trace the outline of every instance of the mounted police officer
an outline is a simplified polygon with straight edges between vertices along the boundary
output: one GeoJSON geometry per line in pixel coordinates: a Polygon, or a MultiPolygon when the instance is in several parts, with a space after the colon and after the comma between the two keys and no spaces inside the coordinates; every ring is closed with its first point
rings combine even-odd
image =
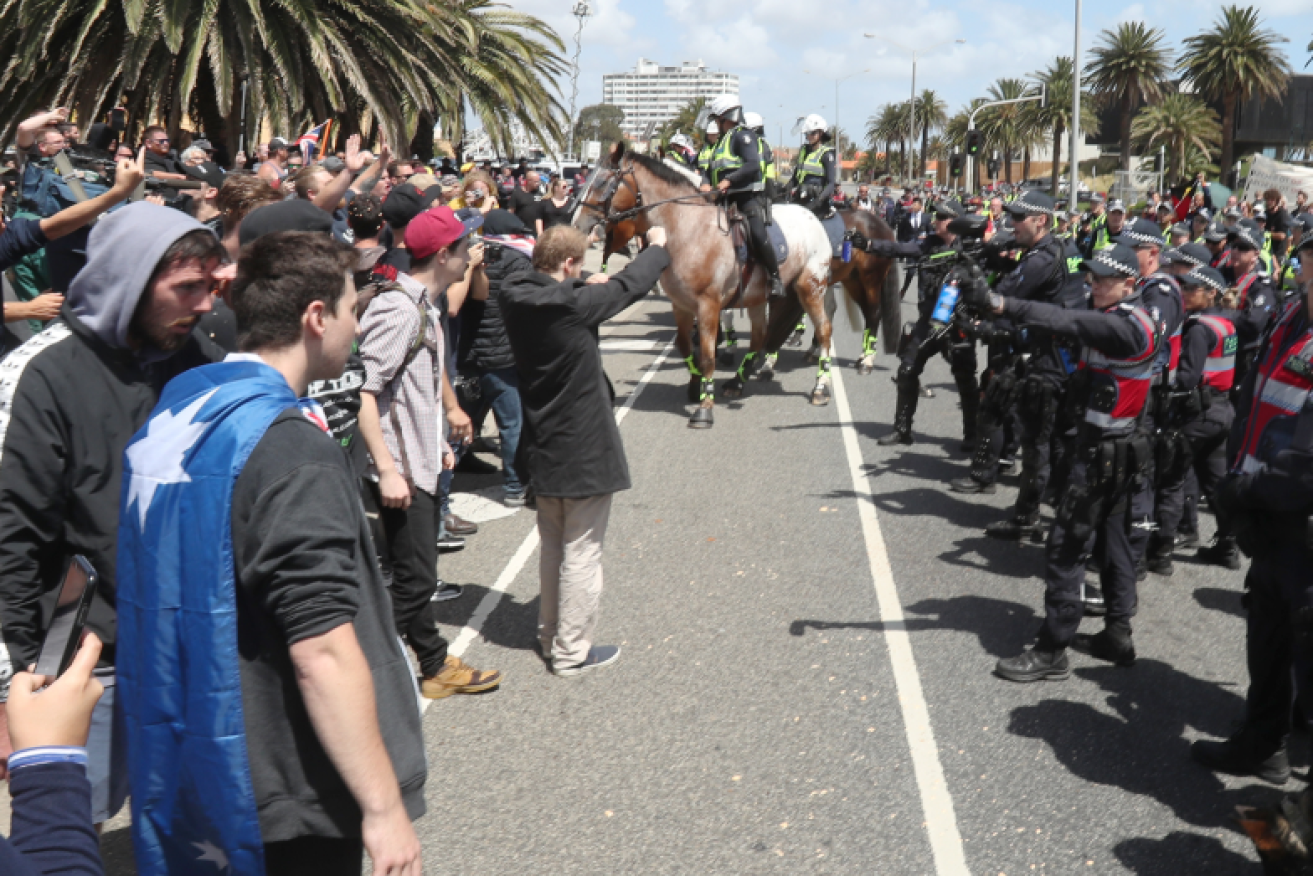
{"type": "Polygon", "coordinates": [[[766,230],[766,205],[761,160],[758,148],[758,136],[743,125],[744,117],[739,98],[729,95],[722,95],[712,100],[707,112],[718,124],[720,137],[711,155],[709,165],[703,176],[702,191],[720,190],[727,203],[733,205],[746,220],[749,234],[749,243],[758,264],[767,275],[770,297],[783,297],[786,293],[780,276],[777,257],[766,230]]]}
{"type": "Polygon", "coordinates": [[[1068,390],[1081,412],[1071,470],[1046,547],[1045,619],[1034,647],[1013,658],[998,661],[995,671],[1000,677],[1019,682],[1066,679],[1071,672],[1065,650],[1068,646],[1127,667],[1135,662],[1130,621],[1136,610],[1136,558],[1142,554],[1152,513],[1152,488],[1147,471],[1152,450],[1142,424],[1161,336],[1157,323],[1142,305],[1136,285],[1139,268],[1134,251],[1123,244],[1115,244],[1081,264],[1092,276],[1092,308],[1083,310],[999,295],[979,281],[968,284],[967,301],[973,308],[1011,317],[1015,322],[1074,338],[1083,345],[1081,365],[1068,390]],[[1093,548],[1100,552],[1101,577],[1107,600],[1105,630],[1094,636],[1078,636],[1086,560],[1093,548]]]}
{"type": "Polygon", "coordinates": [[[1274,784],[1285,784],[1291,772],[1285,744],[1292,725],[1292,701],[1297,695],[1305,715],[1313,714],[1313,579],[1308,572],[1313,566],[1313,319],[1310,289],[1313,284],[1313,240],[1301,243],[1301,279],[1305,295],[1288,302],[1263,340],[1239,393],[1228,448],[1230,470],[1215,493],[1218,518],[1227,521],[1241,550],[1252,558],[1245,582],[1247,613],[1247,652],[1250,681],[1241,728],[1225,741],[1198,740],[1190,747],[1193,758],[1214,771],[1237,775],[1255,775],[1274,784]]]}
{"type": "Polygon", "coordinates": [[[744,115],[744,125],[758,136],[758,147],[766,196],[768,201],[774,202],[777,195],[777,180],[778,176],[776,162],[772,149],[765,136],[764,127],[764,121],[760,114],[753,112],[749,112],[744,115]]]}
{"type": "Polygon", "coordinates": [[[802,119],[797,128],[805,140],[797,159],[790,189],[790,201],[801,205],[813,211],[822,220],[833,214],[832,199],[838,184],[838,165],[835,150],[831,145],[826,120],[817,114],[811,114],[802,119]]]}
{"type": "MultiPolygon", "coordinates": [[[[1037,535],[1038,510],[1049,476],[1050,448],[1063,387],[1078,358],[1077,348],[1069,337],[1057,337],[1042,327],[1025,327],[1024,339],[1014,332],[1010,343],[1016,353],[1031,353],[1024,376],[1015,365],[1018,356],[996,355],[983,398],[977,444],[968,476],[951,481],[950,489],[960,493],[994,493],[1004,441],[1003,426],[1015,403],[1023,406],[1022,486],[1012,518],[986,530],[993,536],[1008,539],[1037,535]]],[[[1078,269],[1080,255],[1050,233],[1055,204],[1049,195],[1031,189],[1003,207],[1012,221],[1012,238],[1024,252],[1014,268],[999,279],[994,291],[1006,297],[1072,307],[1085,304],[1084,280],[1078,269]]],[[[1008,334],[1013,322],[995,320],[993,334],[1008,334]]],[[[997,337],[992,342],[996,348],[1009,342],[997,337]]]]}
{"type": "Polygon", "coordinates": [[[704,133],[704,144],[697,154],[696,165],[699,172],[705,175],[709,169],[712,155],[720,136],[718,123],[713,119],[707,123],[704,133]]]}
{"type": "Polygon", "coordinates": [[[973,344],[952,324],[936,325],[933,319],[940,292],[962,252],[961,244],[950,228],[952,221],[966,212],[958,200],[943,200],[934,204],[933,232],[922,239],[903,242],[871,240],[855,231],[851,238],[853,246],[882,257],[920,260],[919,278],[918,321],[904,327],[898,353],[901,363],[896,375],[897,397],[893,431],[877,440],[883,446],[913,443],[912,424],[920,393],[919,377],[929,359],[937,353],[948,351],[952,371],[962,399],[964,441],[974,441],[979,393],[976,375],[977,363],[973,344]]]}
{"type": "Polygon", "coordinates": [[[696,173],[700,173],[697,154],[693,142],[684,133],[677,133],[670,138],[667,144],[666,155],[684,167],[696,173]]]}

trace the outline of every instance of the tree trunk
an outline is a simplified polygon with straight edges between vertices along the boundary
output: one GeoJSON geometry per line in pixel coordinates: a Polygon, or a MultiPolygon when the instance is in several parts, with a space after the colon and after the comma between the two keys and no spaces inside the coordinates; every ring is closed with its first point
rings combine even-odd
{"type": "Polygon", "coordinates": [[[1235,120],[1239,95],[1238,92],[1230,92],[1223,96],[1223,110],[1221,122],[1222,132],[1222,149],[1219,163],[1220,175],[1224,185],[1234,188],[1236,183],[1233,167],[1234,159],[1234,140],[1235,120]]]}
{"type": "Polygon", "coordinates": [[[928,142],[928,124],[923,124],[921,134],[921,149],[919,159],[919,177],[925,177],[928,142]]]}
{"type": "MultiPolygon", "coordinates": [[[[1059,124],[1054,126],[1051,175],[1051,192],[1054,198],[1058,197],[1062,142],[1062,138],[1064,131],[1064,126],[1059,124]]],[[[1069,197],[1069,205],[1070,209],[1075,209],[1075,197],[1069,197]]]]}
{"type": "Polygon", "coordinates": [[[1010,186],[1013,182],[1012,175],[1012,156],[1010,144],[1007,144],[1003,151],[1004,159],[1004,179],[1010,186]]]}
{"type": "Polygon", "coordinates": [[[426,111],[421,111],[418,117],[417,128],[410,144],[410,155],[397,157],[408,157],[413,156],[419,159],[427,166],[434,156],[434,134],[435,120],[432,114],[426,111]]]}
{"type": "Polygon", "coordinates": [[[1132,119],[1135,107],[1134,94],[1128,89],[1123,98],[1120,122],[1120,164],[1123,171],[1130,171],[1131,145],[1131,133],[1132,119]]]}
{"type": "Polygon", "coordinates": [[[1031,169],[1031,152],[1030,147],[1028,144],[1023,151],[1023,181],[1030,179],[1031,169]]]}

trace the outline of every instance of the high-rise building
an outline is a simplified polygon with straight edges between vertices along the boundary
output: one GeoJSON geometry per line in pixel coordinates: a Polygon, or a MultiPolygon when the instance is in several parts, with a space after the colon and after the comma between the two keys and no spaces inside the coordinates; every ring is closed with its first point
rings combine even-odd
{"type": "Polygon", "coordinates": [[[624,110],[625,116],[622,128],[631,137],[641,136],[651,122],[657,128],[673,117],[692,100],[701,97],[709,98],[724,94],[739,95],[739,83],[737,74],[710,71],[701,60],[694,62],[685,61],[680,66],[665,66],[640,58],[632,72],[603,74],[603,103],[616,106],[624,110]]]}

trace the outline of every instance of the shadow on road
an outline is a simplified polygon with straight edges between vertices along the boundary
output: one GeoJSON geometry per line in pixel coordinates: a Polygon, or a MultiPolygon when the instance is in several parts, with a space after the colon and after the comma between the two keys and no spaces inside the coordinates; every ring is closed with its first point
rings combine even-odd
{"type": "Polygon", "coordinates": [[[1116,857],[1129,871],[1140,876],[1177,876],[1184,873],[1206,873],[1212,876],[1251,876],[1260,872],[1259,865],[1244,856],[1227,848],[1216,838],[1176,831],[1160,839],[1135,838],[1122,841],[1112,849],[1116,857]]]}
{"type": "MultiPolygon", "coordinates": [[[[480,636],[490,643],[510,649],[532,650],[536,639],[540,597],[536,595],[527,602],[519,602],[509,595],[503,595],[482,629],[480,636]]],[[[464,594],[458,599],[435,604],[435,617],[440,624],[451,625],[460,628],[465,627],[485,596],[490,592],[490,588],[476,584],[463,584],[464,594]]]]}
{"type": "Polygon", "coordinates": [[[991,574],[1023,579],[1043,577],[1044,569],[1044,545],[1030,542],[1010,542],[982,535],[958,540],[954,549],[939,554],[938,558],[951,565],[991,574]]]}
{"type": "Polygon", "coordinates": [[[1243,619],[1247,616],[1242,604],[1242,595],[1241,591],[1214,587],[1201,587],[1194,590],[1193,595],[1197,603],[1204,608],[1229,614],[1243,619]]]}

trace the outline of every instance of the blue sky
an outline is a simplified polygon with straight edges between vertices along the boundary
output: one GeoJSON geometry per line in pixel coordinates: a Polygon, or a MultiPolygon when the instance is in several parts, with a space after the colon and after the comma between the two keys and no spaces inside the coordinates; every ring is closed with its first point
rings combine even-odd
{"type": "MultiPolygon", "coordinates": [[[[782,124],[786,143],[796,117],[818,111],[834,124],[835,78],[858,73],[840,84],[839,122],[847,131],[860,134],[866,120],[882,103],[908,98],[912,56],[884,39],[864,39],[863,31],[878,34],[908,49],[933,47],[918,59],[917,89],[933,88],[947,100],[952,113],[1000,77],[1020,77],[1044,68],[1055,56],[1072,54],[1075,0],[936,0],[591,0],[595,13],[585,26],[579,80],[579,107],[601,101],[601,74],[631,69],[640,56],[668,65],[700,58],[713,68],[738,73],[745,106],[763,114],[769,135],[778,136],[782,124]]],[[[1081,51],[1087,54],[1099,31],[1125,20],[1140,20],[1165,30],[1170,44],[1178,49],[1183,38],[1208,27],[1224,4],[1218,0],[1161,0],[1131,3],[1084,2],[1081,51]]],[[[1313,0],[1256,0],[1268,27],[1290,38],[1285,48],[1296,72],[1312,72],[1305,47],[1313,37],[1313,0]]],[[[539,16],[554,26],[573,50],[574,20],[569,14],[574,0],[507,0],[515,9],[539,16]]],[[[562,103],[568,102],[569,82],[564,81],[562,103]]]]}

